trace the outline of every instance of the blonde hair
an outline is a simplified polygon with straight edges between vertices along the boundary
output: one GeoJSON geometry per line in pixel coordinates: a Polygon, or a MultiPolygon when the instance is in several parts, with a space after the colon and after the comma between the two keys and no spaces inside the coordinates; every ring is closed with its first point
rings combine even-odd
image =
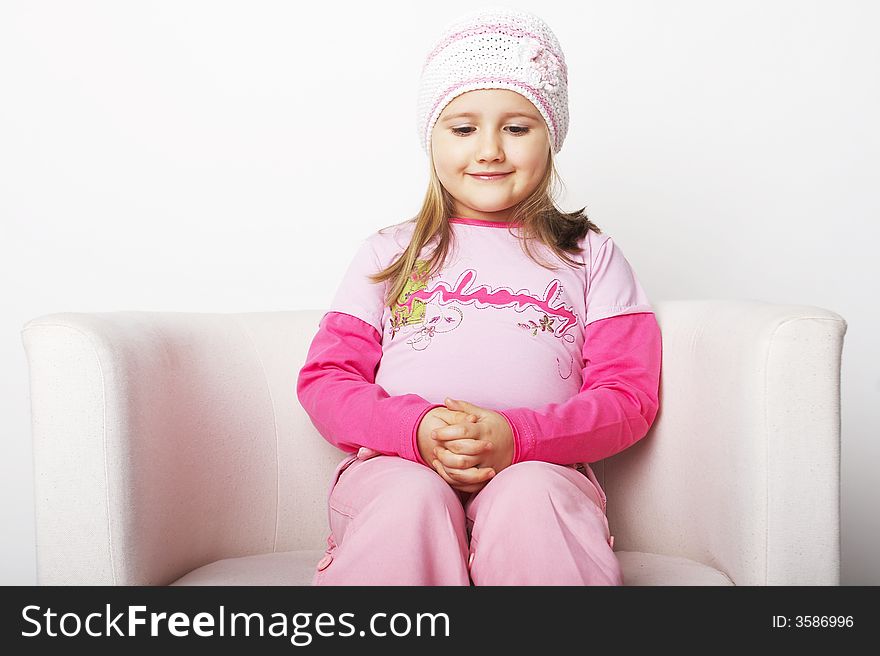
{"type": "MultiPolygon", "coordinates": [[[[391,310],[402,296],[412,275],[429,277],[443,267],[454,235],[448,221],[454,214],[454,201],[437,176],[433,161],[429,156],[429,184],[421,209],[417,215],[402,224],[414,223],[415,227],[409,245],[399,257],[383,270],[368,277],[373,283],[389,282],[385,303],[391,310]],[[438,243],[427,260],[426,271],[414,273],[417,260],[424,246],[435,239],[438,243]]],[[[541,266],[553,270],[558,268],[538,260],[529,248],[529,241],[536,239],[547,246],[561,260],[574,268],[584,265],[567,257],[564,253],[577,254],[584,252],[577,244],[591,230],[601,235],[601,230],[586,217],[585,208],[567,214],[556,207],[553,193],[556,183],[564,185],[556,170],[552,148],[548,148],[548,164],[542,179],[530,195],[514,207],[509,223],[521,223],[522,233],[520,239],[525,254],[541,266]]],[[[389,225],[378,232],[394,227],[389,225]]]]}

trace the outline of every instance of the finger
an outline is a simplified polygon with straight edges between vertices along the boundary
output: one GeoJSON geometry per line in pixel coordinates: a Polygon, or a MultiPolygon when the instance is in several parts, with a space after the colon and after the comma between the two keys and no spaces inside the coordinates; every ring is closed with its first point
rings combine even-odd
{"type": "Polygon", "coordinates": [[[462,400],[447,398],[444,403],[449,409],[462,411],[479,416],[485,411],[483,408],[462,400]]]}
{"type": "Polygon", "coordinates": [[[439,460],[435,458],[432,462],[432,465],[435,470],[447,483],[454,487],[458,486],[459,482],[451,478],[446,471],[442,464],[439,460]]]}
{"type": "Polygon", "coordinates": [[[467,493],[480,491],[488,483],[485,482],[472,485],[465,485],[457,484],[453,486],[454,489],[462,491],[467,493]]]}
{"type": "Polygon", "coordinates": [[[450,477],[448,472],[443,465],[439,461],[435,459],[433,465],[438,474],[453,488],[467,493],[480,491],[494,476],[494,469],[489,468],[485,468],[486,473],[484,480],[476,483],[468,484],[462,483],[455,480],[450,477]]]}
{"type": "Polygon", "coordinates": [[[478,437],[483,428],[480,425],[471,423],[459,423],[436,429],[431,434],[432,438],[438,441],[444,441],[456,439],[469,438],[473,439],[478,437]]]}
{"type": "Polygon", "coordinates": [[[454,423],[457,419],[457,417],[462,413],[443,407],[439,407],[432,410],[438,417],[447,423],[454,423]]]}
{"type": "Polygon", "coordinates": [[[455,453],[463,455],[475,455],[482,454],[493,449],[493,444],[491,441],[469,438],[455,439],[441,442],[443,447],[455,453]]]}
{"type": "MultiPolygon", "coordinates": [[[[460,481],[455,484],[456,489],[463,489],[467,491],[472,491],[475,489],[480,489],[484,486],[489,483],[494,476],[492,475],[483,475],[482,480],[478,480],[475,482],[470,482],[460,481]]],[[[454,470],[447,470],[447,474],[456,471],[454,470]]],[[[484,471],[487,469],[481,469],[478,471],[484,471]]]]}
{"type": "Polygon", "coordinates": [[[451,410],[446,408],[436,408],[434,411],[436,412],[437,416],[448,424],[453,424],[467,422],[475,422],[479,419],[471,413],[460,411],[451,410]]]}
{"type": "Polygon", "coordinates": [[[480,468],[475,467],[467,468],[454,468],[443,465],[447,476],[462,484],[471,484],[488,481],[495,475],[494,469],[488,467],[480,468]]]}
{"type": "Polygon", "coordinates": [[[476,456],[456,454],[449,450],[441,447],[435,447],[434,453],[448,471],[451,468],[465,470],[477,467],[480,463],[480,458],[476,456]]]}

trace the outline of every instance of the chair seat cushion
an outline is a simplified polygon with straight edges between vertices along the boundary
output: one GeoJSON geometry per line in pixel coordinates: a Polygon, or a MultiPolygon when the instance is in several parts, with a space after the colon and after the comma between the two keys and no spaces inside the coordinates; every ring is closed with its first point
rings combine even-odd
{"type": "Polygon", "coordinates": [[[616,551],[615,554],[620,562],[625,586],[728,586],[735,585],[727,575],[716,569],[688,558],[634,551],[616,551]]]}
{"type": "MultiPolygon", "coordinates": [[[[251,585],[310,586],[318,562],[324,554],[324,550],[301,550],[232,558],[220,560],[192,571],[175,581],[170,585],[251,585]]],[[[630,586],[694,585],[704,586],[735,585],[724,573],[698,562],[685,558],[641,552],[616,551],[623,571],[624,584],[630,586]]]]}
{"type": "Polygon", "coordinates": [[[170,584],[192,586],[202,585],[281,586],[309,586],[316,571],[316,566],[324,554],[324,550],[318,549],[270,553],[219,560],[192,571],[170,584]]]}

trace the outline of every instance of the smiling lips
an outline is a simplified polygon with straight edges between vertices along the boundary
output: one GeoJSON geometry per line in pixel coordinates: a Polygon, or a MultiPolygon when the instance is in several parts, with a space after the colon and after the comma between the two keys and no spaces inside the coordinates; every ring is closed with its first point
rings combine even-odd
{"type": "Polygon", "coordinates": [[[507,176],[510,172],[504,173],[501,172],[497,173],[483,173],[467,174],[476,179],[490,181],[501,179],[507,176]]]}

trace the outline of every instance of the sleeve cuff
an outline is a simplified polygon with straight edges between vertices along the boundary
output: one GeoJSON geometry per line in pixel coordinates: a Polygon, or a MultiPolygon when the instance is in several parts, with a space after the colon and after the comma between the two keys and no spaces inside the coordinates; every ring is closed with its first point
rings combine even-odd
{"type": "Polygon", "coordinates": [[[498,412],[506,418],[512,430],[514,443],[514,451],[511,465],[525,459],[525,455],[528,451],[527,444],[524,443],[522,436],[525,431],[520,430],[518,426],[518,418],[514,411],[507,410],[498,412]]]}
{"type": "Polygon", "coordinates": [[[405,458],[421,464],[425,466],[433,469],[432,465],[424,461],[420,454],[418,446],[418,429],[425,415],[433,409],[446,406],[442,404],[429,404],[425,407],[420,408],[416,407],[416,411],[421,410],[412,422],[405,419],[403,425],[404,431],[409,427],[409,439],[402,439],[403,452],[400,455],[405,458]]]}

